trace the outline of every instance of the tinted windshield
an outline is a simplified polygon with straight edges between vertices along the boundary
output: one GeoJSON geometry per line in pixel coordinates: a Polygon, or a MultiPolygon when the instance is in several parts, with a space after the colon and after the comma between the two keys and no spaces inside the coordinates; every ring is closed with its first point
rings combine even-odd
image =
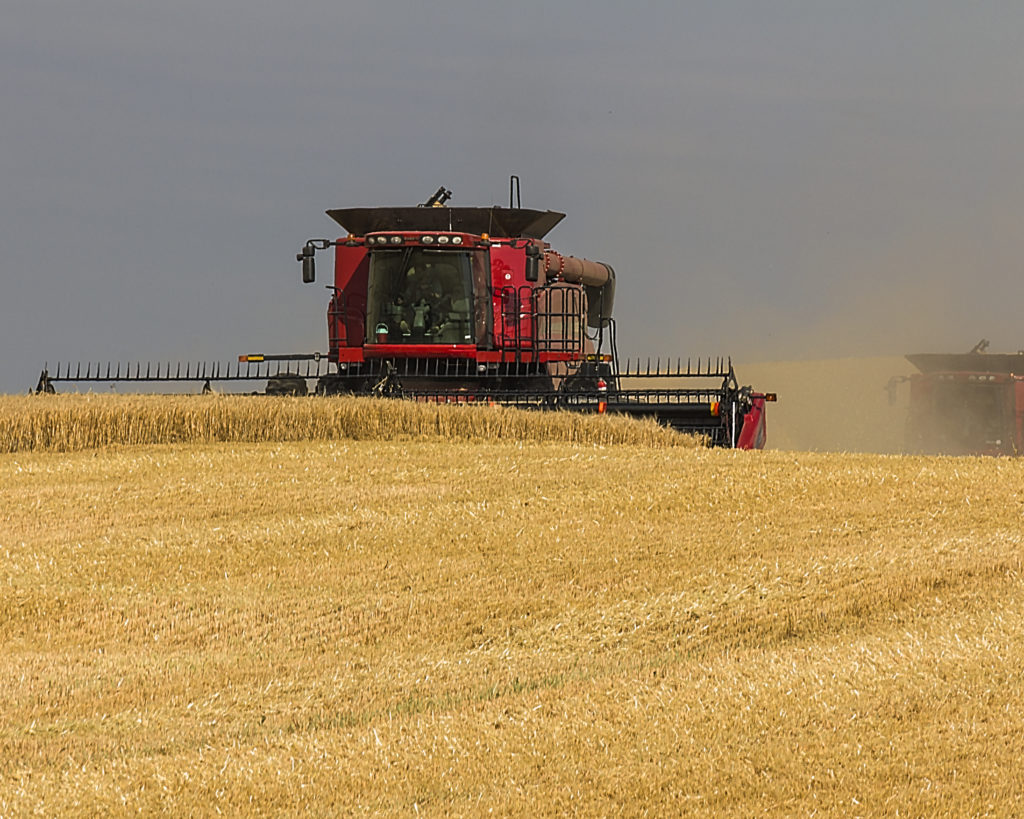
{"type": "Polygon", "coordinates": [[[372,252],[369,271],[367,317],[367,341],[371,343],[425,343],[468,344],[474,342],[474,331],[470,253],[416,248],[372,252]]]}
{"type": "Polygon", "coordinates": [[[936,385],[934,393],[933,416],[930,432],[940,451],[952,454],[979,452],[1007,447],[1012,443],[1011,417],[1007,410],[1007,387],[1003,384],[985,384],[958,381],[936,385]]]}

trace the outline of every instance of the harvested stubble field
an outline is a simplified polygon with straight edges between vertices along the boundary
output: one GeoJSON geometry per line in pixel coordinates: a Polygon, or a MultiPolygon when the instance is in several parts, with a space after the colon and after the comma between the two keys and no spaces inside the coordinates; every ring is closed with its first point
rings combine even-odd
{"type": "MultiPolygon", "coordinates": [[[[606,418],[517,417],[498,441],[472,431],[482,409],[444,407],[431,425],[402,432],[399,420],[373,434],[325,432],[292,442],[216,440],[195,428],[198,442],[120,445],[56,452],[9,445],[0,457],[2,594],[0,601],[0,813],[270,813],[778,815],[1014,815],[1022,810],[1024,615],[1024,463],[1016,460],[708,451],[673,436],[606,418]],[[547,430],[530,440],[532,420],[547,430]]],[[[218,412],[288,414],[293,439],[302,410],[334,401],[218,399],[218,412]]],[[[51,398],[0,400],[5,419],[54,411],[51,398]]],[[[61,397],[62,412],[90,412],[104,399],[61,397]]],[[[395,414],[426,409],[387,405],[395,414]]]]}

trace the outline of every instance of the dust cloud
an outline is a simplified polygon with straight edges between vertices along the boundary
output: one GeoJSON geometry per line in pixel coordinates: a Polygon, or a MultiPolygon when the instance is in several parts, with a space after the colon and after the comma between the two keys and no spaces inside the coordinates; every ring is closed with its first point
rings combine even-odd
{"type": "Polygon", "coordinates": [[[795,318],[784,313],[748,315],[746,325],[761,328],[764,335],[753,356],[732,355],[738,380],[760,391],[778,393],[778,403],[768,406],[768,449],[897,454],[904,451],[909,385],[903,381],[888,391],[889,380],[913,374],[917,369],[904,358],[906,354],[967,352],[984,337],[992,340],[992,350],[1016,350],[1022,345],[1016,320],[1006,314],[1000,302],[1008,288],[997,288],[998,295],[983,287],[971,288],[971,278],[958,271],[970,268],[963,252],[942,260],[920,235],[875,259],[838,265],[829,278],[836,283],[828,302],[795,318]]]}
{"type": "Polygon", "coordinates": [[[903,452],[904,432],[908,402],[908,385],[897,383],[892,403],[887,387],[891,378],[908,375],[916,370],[905,358],[898,356],[736,364],[736,372],[741,384],[750,385],[759,391],[778,393],[778,402],[767,406],[767,449],[782,450],[897,454],[903,452]]]}

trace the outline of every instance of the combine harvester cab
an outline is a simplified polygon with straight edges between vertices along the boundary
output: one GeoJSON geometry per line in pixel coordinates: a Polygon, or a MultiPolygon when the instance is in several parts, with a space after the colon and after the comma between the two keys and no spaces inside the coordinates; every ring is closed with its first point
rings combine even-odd
{"type": "Polygon", "coordinates": [[[518,181],[514,176],[509,207],[446,207],[450,192],[441,187],[423,206],[332,209],[326,212],[347,232],[341,239],[309,239],[298,255],[304,283],[316,281],[316,254],[333,250],[332,295],[327,310],[328,352],[297,355],[244,354],[233,366],[135,366],[134,370],[58,367],[53,375],[45,369],[38,388],[51,391],[58,381],[229,381],[266,380],[268,394],[306,394],[311,382],[319,395],[363,394],[448,403],[483,403],[532,409],[621,414],[652,419],[679,430],[704,436],[711,445],[750,449],[765,446],[765,402],[776,398],[739,385],[729,359],[629,362],[619,367],[613,306],[617,276],[610,265],[558,253],[543,237],[565,217],[562,213],[512,207],[513,194],[518,199],[518,181]]]}
{"type": "Polygon", "coordinates": [[[987,353],[988,342],[983,340],[968,353],[951,354],[929,353],[905,356],[920,372],[890,381],[891,390],[901,381],[909,382],[909,402],[906,431],[907,451],[918,454],[968,455],[1018,455],[1024,452],[1024,351],[1012,354],[987,353]]]}

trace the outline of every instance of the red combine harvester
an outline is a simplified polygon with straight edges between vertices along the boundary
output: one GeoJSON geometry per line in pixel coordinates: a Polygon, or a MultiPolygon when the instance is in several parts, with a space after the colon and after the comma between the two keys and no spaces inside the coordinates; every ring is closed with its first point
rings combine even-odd
{"type": "Polygon", "coordinates": [[[922,454],[971,455],[1017,455],[1024,452],[1024,351],[1013,354],[991,354],[986,352],[990,342],[983,340],[968,353],[954,354],[913,354],[905,357],[921,372],[890,380],[890,394],[892,398],[898,382],[909,381],[910,393],[905,443],[909,451],[922,454]]]}
{"type": "Polygon", "coordinates": [[[139,365],[59,365],[53,373],[44,368],[37,391],[53,391],[56,382],[198,382],[267,381],[266,394],[304,395],[311,389],[321,395],[362,394],[451,403],[486,403],[534,409],[623,414],[651,418],[679,430],[704,435],[712,445],[751,449],[765,446],[765,403],[776,397],[739,386],[729,359],[618,364],[612,309],[616,279],[610,265],[558,253],[543,239],[565,214],[511,206],[518,197],[518,179],[513,176],[509,207],[446,207],[451,192],[442,187],[423,206],[334,209],[327,212],[347,233],[337,240],[310,239],[298,255],[304,283],[315,281],[315,254],[334,248],[334,280],[327,314],[329,349],[327,353],[240,356],[235,364],[139,365]]]}

